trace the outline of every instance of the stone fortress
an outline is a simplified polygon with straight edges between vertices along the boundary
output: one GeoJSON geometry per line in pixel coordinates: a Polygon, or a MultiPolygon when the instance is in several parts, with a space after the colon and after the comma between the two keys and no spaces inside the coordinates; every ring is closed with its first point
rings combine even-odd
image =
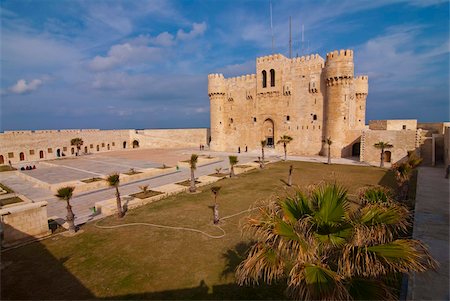
{"type": "Polygon", "coordinates": [[[256,58],[256,74],[246,75],[227,79],[221,74],[209,74],[208,79],[208,94],[210,99],[211,121],[211,149],[215,151],[242,152],[260,150],[262,139],[278,153],[282,153],[282,146],[275,143],[285,134],[293,138],[288,148],[289,154],[302,156],[327,155],[328,147],[323,141],[328,138],[332,139],[331,156],[335,158],[348,157],[359,157],[361,161],[375,164],[379,163],[379,151],[372,145],[380,141],[389,142],[395,147],[387,151],[385,161],[389,163],[398,161],[406,157],[408,151],[415,150],[424,154],[426,162],[435,163],[449,157],[448,147],[444,150],[444,133],[450,123],[418,124],[416,120],[406,120],[372,121],[367,128],[365,119],[366,101],[368,93],[368,76],[354,76],[353,50],[336,50],[327,54],[326,60],[316,54],[291,59],[279,54],[256,58]]]}
{"type": "Polygon", "coordinates": [[[368,93],[368,76],[354,77],[353,50],[342,50],[328,53],[326,61],[317,54],[305,57],[289,59],[280,54],[257,58],[256,63],[256,74],[226,79],[220,74],[210,74],[208,89],[211,106],[211,149],[221,151],[237,151],[238,148],[251,150],[260,149],[260,140],[266,140],[269,147],[274,147],[280,136],[289,134],[293,139],[289,146],[292,154],[309,156],[311,155],[326,154],[327,149],[322,141],[326,137],[332,139],[331,153],[333,157],[351,157],[352,146],[358,142],[365,125],[366,98],[368,93]]]}

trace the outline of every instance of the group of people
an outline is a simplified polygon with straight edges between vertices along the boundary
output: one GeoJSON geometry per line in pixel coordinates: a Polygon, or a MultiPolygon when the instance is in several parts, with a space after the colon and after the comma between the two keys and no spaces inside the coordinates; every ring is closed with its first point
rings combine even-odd
{"type": "Polygon", "coordinates": [[[35,165],[31,166],[21,167],[21,170],[31,170],[36,169],[36,166],[35,165]]]}
{"type": "Polygon", "coordinates": [[[200,145],[199,149],[202,150],[206,149],[205,148],[205,145],[201,144],[200,145]]]}

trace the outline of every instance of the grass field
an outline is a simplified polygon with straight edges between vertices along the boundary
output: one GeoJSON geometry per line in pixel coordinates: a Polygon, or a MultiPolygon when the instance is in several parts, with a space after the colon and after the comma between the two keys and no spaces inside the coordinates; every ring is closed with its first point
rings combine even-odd
{"type": "MultiPolygon", "coordinates": [[[[2,253],[1,295],[3,299],[84,299],[89,298],[114,299],[283,299],[283,284],[253,288],[238,287],[234,282],[234,269],[241,260],[248,246],[249,238],[242,235],[239,226],[246,214],[225,220],[221,226],[226,233],[225,237],[218,239],[209,238],[199,233],[142,226],[135,226],[112,229],[97,229],[93,223],[82,226],[83,232],[73,237],[56,236],[46,240],[2,253]]],[[[352,195],[360,186],[381,184],[391,186],[395,185],[392,173],[375,167],[349,166],[299,162],[282,162],[268,165],[265,170],[255,170],[231,179],[227,178],[213,184],[223,187],[218,197],[220,216],[228,216],[247,209],[256,202],[260,203],[287,192],[286,181],[290,163],[294,165],[293,183],[300,187],[325,181],[336,181],[347,187],[352,195]]],[[[100,221],[100,225],[116,225],[136,222],[195,228],[213,235],[223,234],[220,230],[212,225],[212,209],[213,198],[209,185],[201,188],[202,192],[197,194],[180,194],[127,212],[126,217],[120,220],[113,216],[100,221]]]]}

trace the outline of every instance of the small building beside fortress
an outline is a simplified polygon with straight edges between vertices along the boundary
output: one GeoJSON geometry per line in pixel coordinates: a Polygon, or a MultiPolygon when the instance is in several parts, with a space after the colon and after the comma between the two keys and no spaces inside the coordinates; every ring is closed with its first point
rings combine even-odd
{"type": "Polygon", "coordinates": [[[342,50],[328,53],[325,60],[317,54],[290,59],[280,54],[256,58],[256,74],[226,79],[222,74],[209,74],[208,79],[208,91],[211,109],[211,149],[217,151],[255,150],[260,148],[260,140],[266,140],[268,147],[281,148],[275,144],[281,135],[290,135],[293,139],[289,146],[289,153],[297,155],[326,155],[327,147],[322,141],[326,138],[332,139],[331,152],[332,157],[347,157],[360,154],[360,138],[365,125],[366,98],[368,94],[368,76],[354,76],[353,50],[342,50]]]}

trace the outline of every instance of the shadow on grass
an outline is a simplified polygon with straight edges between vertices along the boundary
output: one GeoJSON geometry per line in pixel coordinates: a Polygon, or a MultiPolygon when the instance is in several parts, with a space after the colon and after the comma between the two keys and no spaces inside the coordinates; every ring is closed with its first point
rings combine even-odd
{"type": "Polygon", "coordinates": [[[104,298],[104,300],[157,300],[281,300],[285,299],[284,294],[285,287],[280,285],[273,285],[269,286],[265,285],[260,285],[257,287],[242,287],[234,283],[208,286],[202,279],[197,287],[162,291],[158,292],[151,292],[139,294],[130,294],[104,298]]]}
{"type": "MultiPolygon", "coordinates": [[[[58,258],[51,254],[41,242],[34,242],[23,247],[7,250],[2,250],[1,257],[1,294],[2,300],[32,300],[55,299],[65,300],[70,299],[93,299],[95,296],[71,273],[65,268],[64,264],[72,258],[68,255],[58,258]]],[[[3,225],[5,234],[12,231],[17,234],[18,230],[8,225],[3,225]]],[[[34,237],[28,236],[25,240],[32,240],[34,237]]],[[[27,236],[22,231],[22,236],[27,236]]]]}

